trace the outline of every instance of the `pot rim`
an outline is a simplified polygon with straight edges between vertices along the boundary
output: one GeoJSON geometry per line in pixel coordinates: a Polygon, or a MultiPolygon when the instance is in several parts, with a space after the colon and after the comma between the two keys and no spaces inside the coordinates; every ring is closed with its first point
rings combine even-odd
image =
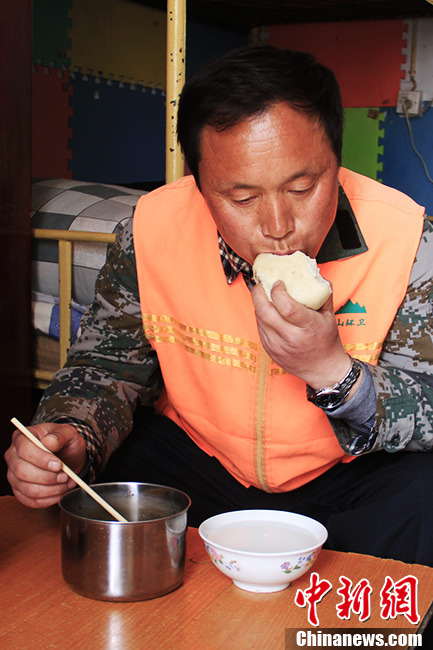
{"type": "MultiPolygon", "coordinates": [[[[94,489],[99,487],[116,485],[114,486],[141,486],[163,488],[179,493],[186,498],[187,504],[184,508],[172,514],[157,518],[121,522],[114,519],[112,520],[98,519],[82,515],[72,512],[65,506],[64,501],[68,499],[73,493],[84,492],[80,486],[73,488],[63,495],[58,504],[62,514],[78,519],[90,522],[95,522],[101,524],[116,524],[122,526],[127,526],[149,524],[161,521],[169,520],[187,512],[190,507],[192,502],[190,496],[182,490],[167,485],[134,481],[111,481],[113,482],[94,483],[88,484],[94,489]]],[[[91,499],[90,495],[88,498],[91,499]]]]}

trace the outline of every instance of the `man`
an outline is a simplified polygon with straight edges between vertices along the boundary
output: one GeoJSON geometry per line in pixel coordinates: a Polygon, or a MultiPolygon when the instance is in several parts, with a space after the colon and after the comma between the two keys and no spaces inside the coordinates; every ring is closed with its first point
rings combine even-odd
{"type": "MultiPolygon", "coordinates": [[[[342,127],[341,99],[334,75],[307,54],[266,47],[238,49],[212,65],[185,86],[179,106],[179,138],[192,175],[140,198],[134,219],[111,250],[97,283],[95,301],[83,321],[81,336],[41,402],[32,428],[47,446],[75,470],[94,478],[164,483],[184,489],[192,497],[190,524],[225,510],[244,508],[279,508],[314,516],[328,526],[328,547],[433,565],[433,518],[428,497],[433,487],[431,455],[412,452],[431,451],[433,414],[432,271],[429,261],[433,232],[420,207],[407,196],[340,167],[342,127]],[[259,253],[289,254],[299,250],[317,259],[333,287],[333,295],[318,312],[295,302],[279,283],[272,289],[272,303],[252,280],[251,265],[259,253]],[[135,408],[138,402],[157,409],[135,408]],[[111,454],[134,429],[118,452],[111,454]]],[[[7,457],[9,481],[17,497],[32,508],[52,505],[72,486],[53,457],[35,448],[16,431],[7,457]]]]}

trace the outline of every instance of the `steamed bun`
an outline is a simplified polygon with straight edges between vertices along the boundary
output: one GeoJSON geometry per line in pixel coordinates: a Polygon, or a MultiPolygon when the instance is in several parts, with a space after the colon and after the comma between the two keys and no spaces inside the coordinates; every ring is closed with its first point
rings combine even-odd
{"type": "Polygon", "coordinates": [[[288,294],[297,301],[312,309],[319,310],[331,294],[331,288],[329,282],[321,276],[316,261],[298,250],[289,255],[278,255],[270,253],[263,253],[258,255],[255,260],[253,266],[254,280],[260,282],[269,300],[271,300],[271,290],[276,281],[283,281],[288,294]]]}

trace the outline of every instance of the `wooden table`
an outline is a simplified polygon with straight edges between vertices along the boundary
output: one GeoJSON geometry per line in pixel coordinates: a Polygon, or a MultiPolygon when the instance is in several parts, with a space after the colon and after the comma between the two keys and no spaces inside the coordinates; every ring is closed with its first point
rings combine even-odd
{"type": "MultiPolygon", "coordinates": [[[[285,642],[287,628],[309,628],[305,609],[293,604],[297,588],[305,589],[310,583],[310,572],[284,591],[272,594],[255,594],[238,589],[211,564],[195,529],[188,530],[186,571],[183,587],[158,599],[132,603],[120,603],[91,600],[76,594],[63,581],[60,565],[59,519],[57,509],[31,510],[18,503],[14,497],[0,497],[1,530],[0,539],[0,610],[1,614],[0,645],[1,650],[55,650],[75,648],[85,650],[282,650],[293,647],[285,642]]],[[[421,621],[426,617],[433,598],[433,569],[365,556],[323,550],[313,568],[321,577],[336,583],[334,588],[318,605],[320,628],[345,627],[404,628],[416,633],[417,626],[410,626],[403,615],[389,621],[382,620],[378,614],[378,594],[386,574],[397,580],[409,574],[417,576],[419,580],[418,598],[421,621]],[[362,578],[368,577],[374,590],[372,597],[372,615],[368,622],[361,624],[352,615],[349,621],[340,621],[336,614],[338,579],[341,574],[351,578],[354,584],[362,578]]]]}

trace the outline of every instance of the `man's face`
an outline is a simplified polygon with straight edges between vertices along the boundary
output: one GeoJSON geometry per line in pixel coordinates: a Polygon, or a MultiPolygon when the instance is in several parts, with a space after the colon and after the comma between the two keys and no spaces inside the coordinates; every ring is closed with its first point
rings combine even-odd
{"type": "Polygon", "coordinates": [[[201,160],[199,166],[201,190],[220,233],[237,254],[251,263],[260,252],[287,254],[299,250],[312,257],[316,256],[335,218],[338,199],[338,164],[324,130],[316,120],[292,109],[286,103],[277,103],[262,114],[249,118],[230,128],[220,132],[207,125],[200,134],[201,160]]]}

